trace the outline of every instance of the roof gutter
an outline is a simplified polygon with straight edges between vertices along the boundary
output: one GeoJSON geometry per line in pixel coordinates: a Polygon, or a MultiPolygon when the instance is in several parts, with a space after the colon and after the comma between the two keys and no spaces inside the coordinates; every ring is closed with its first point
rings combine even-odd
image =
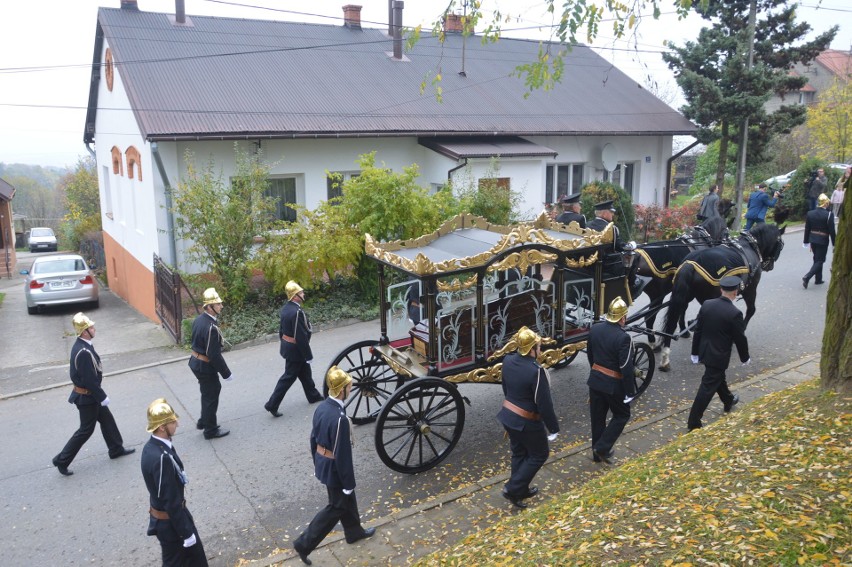
{"type": "Polygon", "coordinates": [[[681,151],[669,158],[666,163],[666,179],[664,197],[664,207],[668,208],[670,203],[671,185],[672,178],[671,167],[673,161],[684,154],[691,149],[700,144],[697,140],[681,151]]]}
{"type": "Polygon", "coordinates": [[[448,170],[448,174],[447,175],[448,181],[452,182],[452,174],[456,171],[468,165],[468,158],[466,157],[462,159],[464,159],[464,163],[460,164],[457,166],[448,170]]]}
{"type": "Polygon", "coordinates": [[[174,231],[174,218],[171,194],[172,189],[160,155],[157,142],[152,142],[151,145],[152,154],[163,183],[166,202],[167,216],[167,231],[169,244],[170,262],[173,267],[177,268],[177,259],[175,238],[174,231]]]}

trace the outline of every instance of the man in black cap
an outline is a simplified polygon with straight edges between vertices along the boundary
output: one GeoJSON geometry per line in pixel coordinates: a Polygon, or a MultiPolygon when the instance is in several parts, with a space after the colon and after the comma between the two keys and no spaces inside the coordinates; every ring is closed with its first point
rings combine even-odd
{"type": "Polygon", "coordinates": [[[568,224],[572,222],[577,222],[581,228],[586,228],[586,217],[580,213],[581,208],[580,203],[581,193],[575,193],[575,194],[563,196],[561,200],[563,211],[556,219],[556,222],[564,224],[568,224]]]}
{"type": "Polygon", "coordinates": [[[719,281],[722,292],[721,297],[706,301],[699,311],[693,337],[691,360],[693,364],[704,363],[705,371],[690,412],[687,425],[690,431],[702,427],[701,419],[714,394],[718,394],[723,403],[724,411],[728,413],[739,400],[738,396],[732,394],[727,385],[725,373],[729,363],[733,344],[736,344],[739,356],[744,365],[748,365],[750,361],[743,314],[733,303],[741,283],[740,277],[726,276],[719,281]]]}
{"type": "Polygon", "coordinates": [[[818,206],[807,213],[804,234],[804,247],[811,249],[813,256],[813,262],[812,266],[802,279],[803,288],[807,289],[811,277],[815,278],[815,285],[823,284],[823,265],[826,259],[829,243],[835,245],[836,238],[834,216],[830,210],[830,199],[824,194],[820,194],[818,198],[818,206]]]}

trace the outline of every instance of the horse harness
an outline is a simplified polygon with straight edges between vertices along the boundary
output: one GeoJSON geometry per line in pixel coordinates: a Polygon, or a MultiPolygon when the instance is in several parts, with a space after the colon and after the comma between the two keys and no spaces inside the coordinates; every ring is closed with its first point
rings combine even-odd
{"type": "Polygon", "coordinates": [[[757,262],[754,266],[749,260],[748,254],[745,249],[738,240],[730,240],[729,243],[732,248],[738,252],[748,270],[748,276],[749,280],[754,276],[759,266],[763,267],[763,259],[756,239],[748,231],[741,231],[741,237],[745,239],[751,248],[757,256],[757,262]]]}

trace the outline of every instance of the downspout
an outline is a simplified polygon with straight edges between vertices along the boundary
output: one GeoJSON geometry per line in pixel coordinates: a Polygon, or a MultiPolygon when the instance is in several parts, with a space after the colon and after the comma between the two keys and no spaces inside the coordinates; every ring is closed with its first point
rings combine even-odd
{"type": "Polygon", "coordinates": [[[463,167],[467,166],[468,162],[468,158],[464,158],[464,163],[460,164],[457,166],[448,170],[448,181],[452,182],[452,174],[463,167]]]}
{"type": "Polygon", "coordinates": [[[174,234],[174,222],[172,206],[171,193],[172,189],[167,176],[158,148],[158,142],[152,142],[151,147],[152,153],[163,183],[166,202],[167,214],[167,228],[169,244],[170,259],[173,267],[177,268],[177,261],[176,246],[174,234]]]}
{"type": "Polygon", "coordinates": [[[681,151],[669,158],[666,163],[667,166],[666,171],[666,179],[664,199],[664,208],[668,208],[670,203],[671,185],[672,178],[671,167],[673,161],[684,154],[691,149],[700,144],[697,140],[681,151]]]}
{"type": "Polygon", "coordinates": [[[90,147],[90,142],[85,142],[85,145],[86,149],[95,161],[95,163],[97,163],[97,159],[95,151],[90,147]]]}

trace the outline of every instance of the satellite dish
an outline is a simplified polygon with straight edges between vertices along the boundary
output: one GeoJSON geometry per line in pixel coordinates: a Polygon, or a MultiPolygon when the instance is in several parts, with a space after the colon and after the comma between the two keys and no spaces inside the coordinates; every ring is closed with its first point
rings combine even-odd
{"type": "Polygon", "coordinates": [[[605,170],[612,172],[618,165],[618,152],[614,145],[607,143],[602,147],[601,158],[602,164],[605,170]]]}

